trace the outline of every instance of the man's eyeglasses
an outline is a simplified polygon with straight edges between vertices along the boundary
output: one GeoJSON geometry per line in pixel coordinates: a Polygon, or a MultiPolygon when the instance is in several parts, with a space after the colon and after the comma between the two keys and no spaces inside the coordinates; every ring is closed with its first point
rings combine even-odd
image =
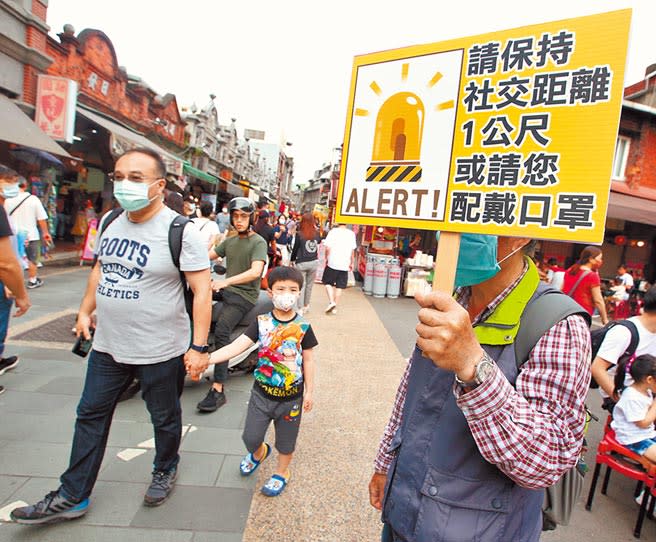
{"type": "Polygon", "coordinates": [[[156,181],[161,179],[161,177],[154,178],[150,178],[144,177],[138,174],[125,176],[123,174],[119,174],[112,172],[108,174],[109,181],[114,182],[120,182],[126,180],[134,182],[139,182],[156,181]]]}

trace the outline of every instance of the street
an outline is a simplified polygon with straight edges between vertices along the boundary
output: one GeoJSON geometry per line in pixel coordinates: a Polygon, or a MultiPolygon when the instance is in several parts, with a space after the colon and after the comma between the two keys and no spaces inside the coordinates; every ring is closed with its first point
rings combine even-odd
{"type": "MultiPolygon", "coordinates": [[[[244,451],[241,436],[252,377],[231,377],[227,388],[228,404],[212,415],[198,415],[194,405],[206,393],[207,384],[189,385],[183,395],[184,432],[179,480],[170,500],[157,509],[143,508],[141,499],[149,481],[153,454],[152,429],[144,404],[138,396],[117,406],[107,451],[88,515],[78,520],[45,527],[32,528],[8,523],[0,524],[0,540],[63,541],[136,541],[165,540],[174,542],[282,540],[293,542],[377,541],[380,525],[377,513],[368,503],[367,487],[378,442],[392,406],[394,394],[413,343],[416,309],[413,299],[377,299],[364,296],[358,287],[346,290],[339,315],[324,315],[325,293],[322,288],[314,288],[312,310],[308,316],[321,345],[317,349],[318,371],[315,410],[305,417],[294,462],[292,482],[282,498],[268,499],[257,491],[271,473],[275,462],[267,462],[253,479],[238,476],[238,463],[244,451]]],[[[0,433],[0,518],[7,520],[9,511],[21,501],[32,502],[58,486],[58,477],[67,465],[76,406],[83,383],[85,362],[71,353],[74,315],[86,281],[87,269],[59,268],[45,276],[46,286],[30,292],[34,307],[24,318],[12,320],[7,352],[21,356],[20,366],[0,377],[7,390],[0,398],[4,419],[0,433]]],[[[545,534],[542,540],[569,542],[584,540],[630,541],[638,509],[632,498],[633,486],[615,473],[605,497],[598,489],[591,513],[582,508],[591,478],[590,473],[570,526],[545,534]]],[[[601,421],[590,423],[588,460],[591,472],[594,466],[594,451],[602,431],[604,417],[594,390],[587,401],[601,421]]],[[[656,522],[646,519],[641,539],[650,540],[656,533],[656,522]]]]}

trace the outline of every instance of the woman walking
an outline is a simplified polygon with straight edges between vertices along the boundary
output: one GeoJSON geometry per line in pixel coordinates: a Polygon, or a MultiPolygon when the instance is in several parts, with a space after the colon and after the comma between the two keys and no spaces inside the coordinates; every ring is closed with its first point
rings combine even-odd
{"type": "Polygon", "coordinates": [[[603,265],[603,257],[601,249],[595,246],[587,246],[581,253],[578,261],[568,269],[565,273],[562,291],[571,297],[577,302],[592,316],[597,307],[603,326],[608,322],[605,304],[601,291],[598,270],[603,265]]]}
{"type": "Polygon", "coordinates": [[[300,294],[298,303],[300,312],[305,313],[309,312],[311,295],[318,264],[318,248],[321,238],[315,223],[314,218],[310,212],[303,214],[295,239],[290,260],[303,275],[303,286],[300,294]]]}

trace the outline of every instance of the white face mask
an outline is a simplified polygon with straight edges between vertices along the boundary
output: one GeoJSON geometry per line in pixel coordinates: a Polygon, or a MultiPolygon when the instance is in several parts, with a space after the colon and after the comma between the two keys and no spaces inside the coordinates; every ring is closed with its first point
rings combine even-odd
{"type": "Polygon", "coordinates": [[[299,295],[291,292],[285,293],[279,293],[273,294],[272,299],[273,304],[275,308],[284,312],[290,311],[295,305],[298,299],[299,295]]]}

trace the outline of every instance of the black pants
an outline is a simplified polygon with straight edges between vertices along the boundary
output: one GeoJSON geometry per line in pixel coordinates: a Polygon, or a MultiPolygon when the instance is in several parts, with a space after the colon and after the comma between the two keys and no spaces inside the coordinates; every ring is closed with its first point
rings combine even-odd
{"type": "MultiPolygon", "coordinates": [[[[231,334],[243,318],[255,305],[238,294],[229,291],[223,290],[223,305],[217,319],[215,326],[215,346],[217,349],[230,344],[231,340],[230,338],[231,334]]],[[[227,380],[228,372],[228,362],[217,364],[214,365],[214,381],[217,383],[223,383],[227,380]]]]}
{"type": "Polygon", "coordinates": [[[90,495],[96,480],[103,459],[115,407],[121,394],[136,376],[141,382],[141,390],[154,427],[155,449],[154,470],[167,471],[177,466],[179,459],[178,451],[181,439],[182,426],[180,400],[184,382],[185,370],[182,355],[153,365],[129,365],[116,362],[111,355],[92,350],[89,356],[85,385],[77,410],[77,416],[69,466],[60,479],[64,493],[68,498],[85,499],[90,495]]]}

